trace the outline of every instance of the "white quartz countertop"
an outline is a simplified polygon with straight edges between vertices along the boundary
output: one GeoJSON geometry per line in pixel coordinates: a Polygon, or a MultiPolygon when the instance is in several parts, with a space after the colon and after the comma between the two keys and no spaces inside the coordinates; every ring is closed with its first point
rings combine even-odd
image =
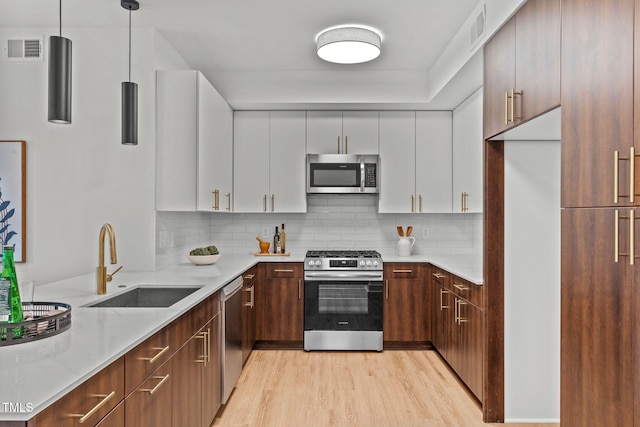
{"type": "MultiPolygon", "coordinates": [[[[215,265],[195,266],[185,262],[171,269],[152,272],[132,272],[120,271],[107,286],[107,295],[97,295],[95,274],[88,274],[39,286],[35,290],[35,301],[68,303],[72,308],[71,327],[58,335],[35,341],[0,348],[0,421],[26,421],[89,378],[228,283],[258,262],[300,262],[304,260],[304,250],[287,256],[223,255],[215,265]],[[125,291],[132,287],[146,284],[180,286],[202,286],[200,289],[168,308],[94,308],[87,305],[125,291]],[[17,407],[24,410],[15,412],[17,407]]],[[[430,262],[452,273],[478,284],[482,284],[481,257],[465,256],[415,256],[403,258],[390,254],[382,254],[384,262],[430,262]]]]}

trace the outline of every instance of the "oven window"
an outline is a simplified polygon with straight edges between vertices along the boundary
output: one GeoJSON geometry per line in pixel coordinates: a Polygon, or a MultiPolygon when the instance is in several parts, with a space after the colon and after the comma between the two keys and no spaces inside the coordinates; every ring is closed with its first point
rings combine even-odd
{"type": "Polygon", "coordinates": [[[367,314],[368,310],[368,295],[369,289],[368,285],[348,285],[342,284],[338,286],[329,284],[320,284],[318,287],[318,311],[322,314],[333,314],[337,313],[354,314],[367,314]]]}

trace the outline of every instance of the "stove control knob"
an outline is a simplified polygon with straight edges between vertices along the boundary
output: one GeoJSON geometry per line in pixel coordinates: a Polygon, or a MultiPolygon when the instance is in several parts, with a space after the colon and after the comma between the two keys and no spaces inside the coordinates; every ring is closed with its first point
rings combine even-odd
{"type": "Polygon", "coordinates": [[[308,264],[311,268],[312,267],[314,266],[314,262],[313,260],[309,260],[308,264]]]}
{"type": "Polygon", "coordinates": [[[376,260],[373,261],[373,266],[376,267],[379,265],[379,262],[376,260]]]}
{"type": "Polygon", "coordinates": [[[321,261],[320,260],[316,260],[315,263],[315,265],[319,267],[321,265],[321,261]]]}
{"type": "Polygon", "coordinates": [[[366,261],[366,266],[369,267],[372,265],[371,261],[369,260],[366,261]]]}
{"type": "Polygon", "coordinates": [[[359,265],[361,266],[365,266],[365,262],[364,260],[360,260],[359,265]]]}

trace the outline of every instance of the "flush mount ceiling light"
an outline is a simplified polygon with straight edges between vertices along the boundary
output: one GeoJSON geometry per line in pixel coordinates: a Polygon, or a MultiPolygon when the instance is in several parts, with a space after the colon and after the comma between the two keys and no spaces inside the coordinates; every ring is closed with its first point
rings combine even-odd
{"type": "Polygon", "coordinates": [[[71,93],[72,83],[71,79],[72,63],[72,42],[69,38],[62,37],[62,15],[61,0],[59,1],[59,36],[50,36],[49,41],[48,88],[48,121],[53,123],[62,124],[71,124],[71,93]]]}
{"type": "Polygon", "coordinates": [[[317,53],[319,57],[329,62],[344,64],[352,64],[366,62],[375,59],[380,55],[381,39],[380,35],[376,32],[365,28],[355,27],[339,27],[326,30],[317,36],[317,53]]]}
{"type": "Polygon", "coordinates": [[[131,10],[139,10],[139,3],[135,0],[121,0],[121,6],[125,9],[129,11],[129,38],[128,81],[121,84],[122,102],[122,139],[121,143],[124,145],[138,145],[138,118],[137,109],[138,111],[137,98],[138,88],[137,83],[131,82],[131,10]]]}

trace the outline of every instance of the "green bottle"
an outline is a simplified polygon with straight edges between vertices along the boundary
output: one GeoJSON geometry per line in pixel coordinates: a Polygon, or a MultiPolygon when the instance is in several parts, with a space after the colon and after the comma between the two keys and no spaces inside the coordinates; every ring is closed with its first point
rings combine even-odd
{"type": "MultiPolygon", "coordinates": [[[[10,288],[9,292],[10,296],[10,315],[9,322],[20,322],[24,320],[16,272],[13,253],[13,245],[4,245],[2,258],[3,266],[1,277],[10,279],[10,288]]],[[[22,328],[13,328],[13,337],[22,337],[22,328]]]]}

